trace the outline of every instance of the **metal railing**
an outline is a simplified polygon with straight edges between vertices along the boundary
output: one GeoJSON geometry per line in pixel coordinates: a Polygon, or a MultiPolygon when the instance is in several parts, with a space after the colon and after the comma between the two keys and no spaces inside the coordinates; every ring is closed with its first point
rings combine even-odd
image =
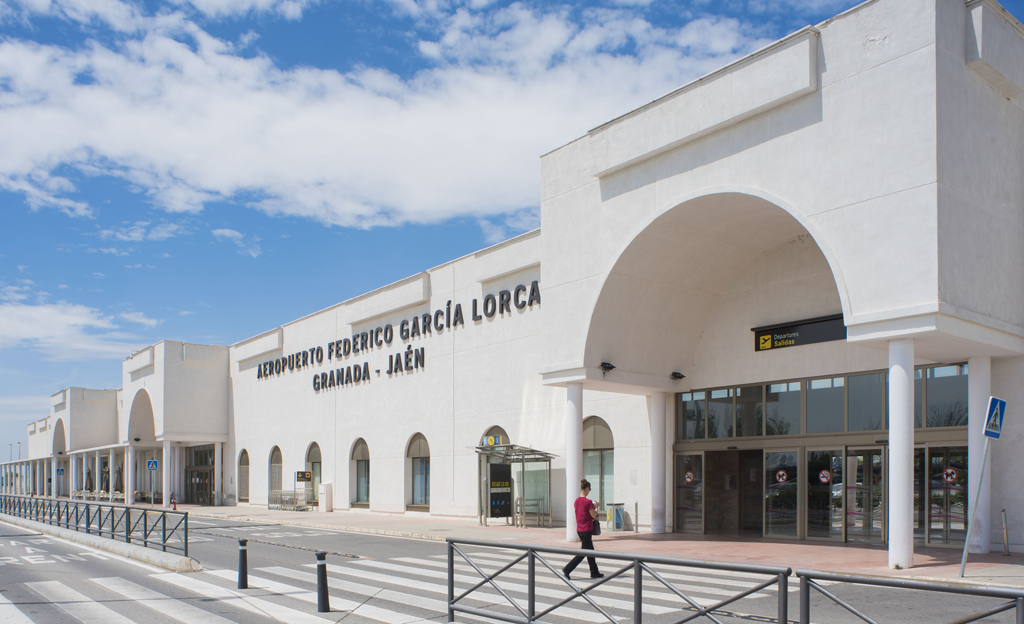
{"type": "Polygon", "coordinates": [[[817,581],[823,581],[926,591],[1003,599],[1009,601],[990,609],[972,614],[952,621],[947,624],[965,624],[978,621],[1016,608],[1016,624],[1024,624],[1024,588],[976,587],[882,577],[869,577],[804,570],[797,570],[795,574],[799,578],[800,588],[800,624],[811,624],[810,603],[811,590],[815,590],[868,624],[877,624],[875,621],[821,586],[817,581]]]}
{"type": "Polygon", "coordinates": [[[185,556],[189,555],[188,532],[188,513],[111,504],[8,495],[0,495],[0,513],[77,531],[93,534],[133,544],[141,544],[146,547],[158,548],[165,552],[179,552],[185,556]]]}
{"type": "Polygon", "coordinates": [[[269,492],[268,505],[268,509],[277,509],[295,511],[305,511],[309,509],[310,505],[311,491],[304,489],[299,489],[295,490],[272,490],[269,492]]]}
{"type": "MultiPolygon", "coordinates": [[[[717,616],[722,608],[764,589],[777,584],[779,622],[786,622],[788,613],[788,579],[792,569],[773,566],[715,563],[654,556],[644,556],[574,549],[536,546],[465,539],[447,538],[448,622],[454,622],[456,612],[518,624],[531,624],[580,597],[612,624],[621,624],[588,594],[606,583],[620,577],[633,577],[633,624],[641,624],[643,616],[643,584],[646,576],[656,580],[684,602],[679,608],[681,618],[674,624],[682,624],[702,617],[721,624],[717,616]],[[653,565],[762,574],[770,578],[709,606],[704,606],[651,567],[653,565]],[[564,575],[559,567],[549,562],[543,555],[592,556],[599,559],[621,562],[626,565],[581,588],[564,575]],[[536,599],[536,576],[538,563],[567,585],[571,593],[564,599],[539,611],[536,599]],[[521,553],[494,573],[488,574],[459,546],[473,546],[521,553]],[[527,569],[526,604],[522,604],[498,585],[495,579],[525,560],[527,569]],[[499,592],[506,602],[490,605],[486,608],[469,607],[461,602],[485,585],[499,592]],[[455,567],[456,555],[460,557],[479,574],[480,580],[457,596],[455,567]],[[507,603],[518,615],[491,610],[507,603]]],[[[490,603],[494,596],[487,596],[490,603]]]]}

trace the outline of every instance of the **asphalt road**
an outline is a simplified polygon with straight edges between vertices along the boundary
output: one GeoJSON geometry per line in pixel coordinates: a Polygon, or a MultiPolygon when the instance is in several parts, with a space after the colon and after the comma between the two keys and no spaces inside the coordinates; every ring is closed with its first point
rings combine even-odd
{"type": "MultiPolygon", "coordinates": [[[[446,547],[438,542],[222,519],[190,519],[190,554],[202,562],[206,571],[187,575],[175,574],[0,523],[0,623],[95,622],[99,624],[185,622],[192,624],[281,621],[308,624],[345,621],[354,624],[410,624],[424,621],[445,622],[446,547]],[[332,612],[317,614],[315,554],[317,550],[327,551],[332,612]],[[249,589],[237,590],[238,538],[247,538],[249,589]]],[[[825,587],[881,623],[948,622],[999,603],[995,600],[843,585],[825,587]]],[[[659,566],[654,568],[697,603],[707,606],[760,583],[761,577],[659,566]]],[[[692,613],[684,601],[648,575],[644,584],[643,622],[653,624],[671,624],[692,613]]],[[[715,616],[722,622],[775,621],[778,594],[770,587],[725,608],[715,616]]],[[[593,594],[596,605],[617,621],[631,622],[634,581],[628,573],[605,584],[593,594]]],[[[556,624],[609,622],[595,607],[578,598],[542,620],[556,624]]],[[[536,599],[539,611],[572,595],[565,584],[538,562],[536,599]]],[[[836,624],[861,621],[817,593],[812,600],[812,622],[836,624]]],[[[497,591],[485,586],[467,598],[467,605],[513,616],[517,613],[497,591]]],[[[526,566],[524,561],[502,574],[499,586],[525,607],[526,566]]],[[[491,574],[513,559],[513,554],[495,549],[471,548],[466,551],[482,569],[491,574]]],[[[464,562],[457,567],[457,592],[470,588],[481,576],[464,562]]],[[[797,619],[799,602],[796,587],[790,587],[790,621],[797,619]]],[[[581,586],[588,582],[585,561],[572,577],[581,586]]],[[[984,622],[1015,623],[1013,612],[991,617],[984,622]]],[[[618,569],[615,562],[601,562],[602,572],[610,575],[618,569]]],[[[563,566],[565,557],[545,556],[556,570],[563,566]]],[[[487,621],[458,613],[458,622],[487,621]]]]}

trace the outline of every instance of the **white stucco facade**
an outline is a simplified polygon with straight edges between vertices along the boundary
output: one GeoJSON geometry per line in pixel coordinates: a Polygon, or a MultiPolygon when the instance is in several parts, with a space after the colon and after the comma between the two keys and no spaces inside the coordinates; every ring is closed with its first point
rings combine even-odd
{"type": "MultiPolygon", "coordinates": [[[[611,502],[626,504],[628,521],[657,532],[757,532],[769,537],[887,542],[891,565],[913,566],[913,545],[962,545],[966,510],[980,500],[972,551],[1002,548],[998,509],[1007,509],[1011,548],[1024,552],[1024,495],[1012,479],[1024,470],[1024,132],[1024,26],[989,0],[875,0],[806,28],[542,156],[541,228],[225,347],[162,342],[125,359],[120,391],[62,390],[47,417],[29,426],[29,458],[39,467],[55,458],[81,477],[64,456],[93,462],[99,454],[173,462],[159,482],[134,491],[184,492],[183,475],[199,475],[188,449],[212,448],[212,504],[267,505],[272,490],[292,488],[291,474],[308,470],[333,487],[335,511],[476,517],[482,512],[477,445],[496,426],[515,444],[554,454],[550,508],[555,522],[563,523],[581,477],[597,475],[611,502]],[[993,443],[989,480],[975,496],[987,396],[1008,400],[1003,438],[993,443]],[[755,335],[803,331],[816,323],[838,323],[845,337],[755,347],[755,335]],[[743,511],[747,494],[770,501],[759,515],[743,511]],[[857,419],[878,412],[872,425],[857,419]]],[[[136,465],[129,478],[136,486],[150,475],[136,465]]],[[[26,491],[17,478],[6,489],[26,491]]]]}

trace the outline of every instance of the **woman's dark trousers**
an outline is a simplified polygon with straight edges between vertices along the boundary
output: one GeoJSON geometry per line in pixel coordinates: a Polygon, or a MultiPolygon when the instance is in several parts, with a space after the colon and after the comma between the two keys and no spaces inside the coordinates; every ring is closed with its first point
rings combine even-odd
{"type": "MultiPolygon", "coordinates": [[[[586,550],[594,550],[592,538],[592,532],[577,531],[581,541],[581,549],[586,550]]],[[[582,555],[573,558],[562,571],[568,577],[584,558],[582,555]]],[[[594,557],[587,557],[591,576],[597,576],[599,571],[594,557]]]]}

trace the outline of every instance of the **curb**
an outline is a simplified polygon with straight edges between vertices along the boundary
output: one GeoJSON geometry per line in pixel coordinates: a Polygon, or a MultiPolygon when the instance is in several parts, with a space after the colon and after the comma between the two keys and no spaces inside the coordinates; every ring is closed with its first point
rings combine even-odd
{"type": "Polygon", "coordinates": [[[160,551],[91,534],[79,532],[13,516],[0,515],[0,521],[100,550],[109,552],[175,572],[181,573],[198,572],[203,570],[201,563],[193,558],[160,551]]]}
{"type": "Polygon", "coordinates": [[[265,523],[289,526],[294,526],[378,535],[394,537],[401,537],[443,542],[447,538],[438,534],[399,531],[361,527],[353,527],[280,519],[272,519],[252,517],[241,515],[225,515],[194,513],[190,511],[189,516],[224,520],[228,519],[249,522],[265,523]]]}

